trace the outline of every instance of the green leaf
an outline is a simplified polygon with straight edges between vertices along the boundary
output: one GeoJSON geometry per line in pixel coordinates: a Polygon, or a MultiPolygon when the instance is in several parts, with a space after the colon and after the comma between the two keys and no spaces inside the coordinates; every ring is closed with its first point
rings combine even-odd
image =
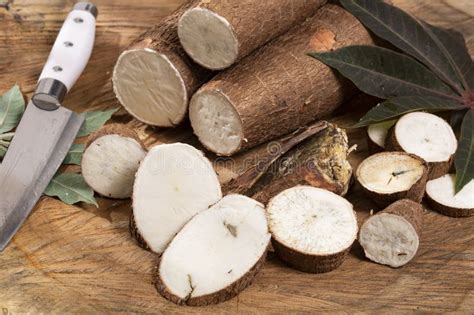
{"type": "Polygon", "coordinates": [[[67,204],[71,205],[82,201],[83,202],[94,205],[98,208],[98,205],[94,197],[94,192],[87,184],[82,176],[82,175],[74,173],[62,173],[54,177],[49,184],[44,193],[45,195],[53,197],[58,197],[62,201],[67,204]]]}
{"type": "Polygon", "coordinates": [[[78,133],[77,137],[81,137],[86,136],[97,130],[105,124],[119,108],[114,108],[116,109],[112,109],[105,111],[98,111],[88,112],[84,113],[85,120],[78,133]]]}
{"type": "Polygon", "coordinates": [[[85,145],[81,144],[72,144],[71,148],[67,154],[63,162],[63,164],[69,164],[80,165],[80,164],[85,147],[85,145]]]}
{"type": "Polygon", "coordinates": [[[348,46],[332,52],[314,53],[309,54],[328,65],[336,69],[355,84],[359,89],[368,94],[381,98],[386,99],[394,97],[419,95],[430,95],[458,100],[460,97],[454,96],[450,88],[441,81],[428,69],[415,60],[410,57],[381,47],[365,46],[348,46]]]}
{"type": "Polygon", "coordinates": [[[406,53],[412,56],[424,64],[434,72],[445,82],[455,89],[460,94],[462,94],[462,88],[454,66],[449,58],[439,46],[439,41],[435,40],[432,36],[421,24],[418,20],[397,7],[387,4],[380,0],[341,0],[341,4],[349,11],[357,17],[363,24],[380,37],[388,41],[406,53]]]}
{"type": "Polygon", "coordinates": [[[467,184],[474,178],[474,109],[471,108],[464,117],[461,128],[461,133],[456,154],[455,155],[456,180],[455,185],[455,189],[456,193],[458,192],[467,184]]]}
{"type": "Polygon", "coordinates": [[[450,120],[449,122],[453,130],[456,132],[459,130],[462,124],[463,119],[468,110],[469,109],[465,109],[463,110],[459,110],[451,112],[450,120]]]}
{"type": "Polygon", "coordinates": [[[452,29],[445,29],[437,27],[423,21],[422,24],[430,35],[436,40],[440,48],[449,59],[455,70],[458,78],[466,90],[469,89],[474,90],[474,63],[470,55],[462,34],[452,29]]]}
{"type": "Polygon", "coordinates": [[[0,134],[3,133],[8,132],[15,128],[19,123],[25,109],[25,102],[22,94],[18,85],[15,85],[0,98],[0,134]]]}
{"type": "Polygon", "coordinates": [[[409,96],[405,97],[401,97],[390,99],[379,104],[367,112],[354,127],[363,127],[374,123],[391,119],[409,112],[424,110],[432,112],[447,110],[458,110],[464,108],[462,104],[451,100],[430,96],[409,96]]]}
{"type": "Polygon", "coordinates": [[[3,158],[4,157],[6,153],[8,148],[6,147],[2,144],[0,144],[0,158],[3,158]]]}

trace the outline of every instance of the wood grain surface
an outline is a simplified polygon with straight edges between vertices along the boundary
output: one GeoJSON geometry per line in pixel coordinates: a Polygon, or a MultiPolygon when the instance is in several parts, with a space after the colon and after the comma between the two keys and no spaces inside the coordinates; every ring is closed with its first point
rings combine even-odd
{"type": "MultiPolygon", "coordinates": [[[[288,268],[271,253],[254,284],[237,297],[220,305],[200,308],[178,307],[158,295],[151,282],[151,272],[157,257],[137,247],[127,231],[131,202],[99,199],[100,209],[85,205],[67,206],[52,198],[42,198],[13,241],[0,256],[0,309],[3,314],[33,313],[59,314],[78,313],[238,313],[369,312],[419,311],[428,313],[452,311],[474,313],[474,217],[461,219],[449,218],[428,210],[425,214],[425,222],[419,251],[414,260],[402,268],[394,269],[372,263],[365,259],[361,247],[356,243],[345,263],[336,271],[318,275],[302,273],[288,268]]],[[[78,111],[101,109],[119,106],[112,93],[110,76],[116,58],[129,41],[178,6],[182,0],[96,0],[99,10],[96,44],[90,64],[67,98],[65,106],[78,111]]],[[[62,22],[75,1],[43,0],[0,0],[0,93],[18,82],[26,96],[30,96],[62,22]]],[[[474,51],[474,2],[470,0],[391,0],[395,4],[436,25],[455,28],[464,34],[472,55],[474,51]]],[[[147,145],[156,143],[182,141],[198,145],[187,123],[174,130],[157,130],[136,122],[122,110],[112,119],[136,129],[147,145]]],[[[250,165],[254,153],[267,148],[261,147],[250,152],[215,164],[223,183],[250,165]]],[[[359,223],[376,207],[362,196],[356,185],[348,196],[357,209],[359,223]]],[[[351,158],[354,166],[367,155],[364,131],[354,130],[349,133],[352,142],[360,145],[351,158]]],[[[342,123],[356,119],[368,105],[363,98],[358,105],[346,106],[335,121],[342,123]]]]}

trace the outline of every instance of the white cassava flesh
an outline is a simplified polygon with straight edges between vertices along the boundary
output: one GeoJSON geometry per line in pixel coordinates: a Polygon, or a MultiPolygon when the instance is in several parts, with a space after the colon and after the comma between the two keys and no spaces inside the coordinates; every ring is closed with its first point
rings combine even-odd
{"type": "Polygon", "coordinates": [[[365,188],[370,191],[381,194],[388,194],[406,191],[410,189],[415,183],[417,183],[426,171],[426,167],[422,160],[408,154],[401,152],[382,152],[384,153],[375,154],[365,159],[359,166],[356,172],[356,176],[360,184],[365,188]]]}
{"type": "Polygon", "coordinates": [[[128,198],[132,196],[133,186],[135,175],[140,164],[146,154],[146,150],[134,139],[116,134],[106,134],[95,139],[84,151],[81,163],[82,173],[85,180],[92,189],[103,196],[114,198],[128,198]]]}
{"type": "Polygon", "coordinates": [[[115,94],[122,105],[132,116],[145,123],[156,126],[165,127],[171,127],[180,123],[186,113],[188,104],[188,98],[186,86],[179,72],[167,56],[150,49],[138,49],[128,50],[122,53],[118,59],[113,72],[113,86],[115,94]]]}
{"type": "Polygon", "coordinates": [[[199,64],[209,69],[218,70],[226,68],[233,64],[237,59],[239,51],[239,43],[231,24],[223,17],[207,9],[196,7],[185,12],[178,22],[178,36],[183,47],[190,56],[193,59],[199,64]]]}
{"type": "Polygon", "coordinates": [[[356,238],[358,227],[355,213],[351,204],[346,199],[326,190],[308,186],[296,186],[280,193],[269,202],[267,209],[269,228],[272,235],[274,248],[279,257],[295,268],[308,272],[325,272],[337,268],[343,261],[348,251],[356,238]]]}
{"type": "Polygon", "coordinates": [[[200,141],[205,147],[219,155],[229,155],[238,150],[243,139],[242,123],[240,118],[233,105],[227,97],[218,91],[210,91],[205,90],[196,92],[190,101],[189,113],[191,124],[195,134],[197,135],[200,141]]]}
{"type": "Polygon", "coordinates": [[[133,194],[133,218],[138,232],[152,252],[162,253],[170,241],[189,219],[218,201],[222,196],[220,184],[217,176],[209,160],[204,156],[202,152],[189,145],[180,143],[157,145],[151,149],[142,162],[136,175],[133,194]]]}
{"type": "Polygon", "coordinates": [[[457,217],[466,216],[474,215],[474,180],[471,180],[468,184],[463,187],[463,189],[456,194],[455,191],[455,174],[447,174],[443,176],[427,182],[426,193],[431,206],[437,211],[446,215],[457,217]]]}
{"type": "Polygon", "coordinates": [[[228,195],[210,208],[198,214],[190,220],[176,236],[163,254],[159,265],[156,285],[159,292],[165,297],[178,304],[203,305],[219,303],[236,295],[251,283],[264,261],[270,238],[263,204],[242,195],[228,195]]]}
{"type": "Polygon", "coordinates": [[[396,120],[388,120],[390,121],[386,121],[370,125],[367,127],[367,131],[370,142],[371,141],[378,146],[383,149],[385,146],[385,140],[387,136],[389,130],[396,122],[396,120]]]}
{"type": "Polygon", "coordinates": [[[457,140],[451,126],[443,119],[433,114],[422,112],[413,112],[402,116],[396,123],[394,131],[394,137],[403,151],[414,154],[422,158],[427,162],[442,162],[449,161],[457,148],[457,140]]]}
{"type": "Polygon", "coordinates": [[[361,227],[359,237],[359,241],[365,252],[367,258],[378,263],[388,265],[392,267],[399,267],[410,261],[416,254],[419,244],[419,235],[423,220],[423,208],[420,204],[408,199],[402,199],[393,203],[379,213],[368,218],[361,227]]]}

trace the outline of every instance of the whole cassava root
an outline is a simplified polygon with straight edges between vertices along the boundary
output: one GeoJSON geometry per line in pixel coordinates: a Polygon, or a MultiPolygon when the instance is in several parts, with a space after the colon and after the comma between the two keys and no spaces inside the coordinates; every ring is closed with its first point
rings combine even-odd
{"type": "Polygon", "coordinates": [[[423,222],[423,208],[420,204],[408,199],[402,199],[390,205],[382,211],[372,216],[364,222],[360,230],[359,237],[359,241],[364,250],[367,257],[373,261],[393,267],[399,267],[410,261],[416,254],[419,244],[419,240],[423,222]]]}
{"type": "Polygon", "coordinates": [[[102,196],[114,198],[131,198],[135,174],[146,153],[146,149],[136,132],[120,124],[111,124],[103,127],[94,133],[90,135],[81,162],[82,173],[85,180],[91,188],[102,196]]]}
{"type": "Polygon", "coordinates": [[[115,95],[124,108],[133,116],[139,120],[148,124],[163,127],[170,127],[175,126],[183,120],[187,111],[189,99],[196,89],[210,77],[212,73],[196,64],[188,57],[180,45],[177,33],[177,21],[186,10],[195,6],[199,1],[187,2],[173,13],[141,35],[120,55],[115,66],[112,78],[115,95]]]}
{"type": "Polygon", "coordinates": [[[205,147],[219,155],[229,155],[286,134],[317,119],[330,113],[356,92],[355,87],[348,81],[339,76],[327,66],[305,54],[311,51],[324,51],[351,45],[369,45],[374,43],[369,33],[356,18],[343,9],[335,5],[325,5],[313,16],[270,43],[254,52],[234,67],[219,74],[195,93],[190,103],[189,114],[194,132],[205,147]]]}
{"type": "Polygon", "coordinates": [[[209,69],[217,70],[226,68],[244,57],[257,48],[286,31],[294,24],[301,22],[313,15],[327,0],[268,0],[264,1],[246,0],[211,0],[202,2],[195,7],[185,12],[178,22],[178,35],[185,50],[197,63],[209,69]]]}

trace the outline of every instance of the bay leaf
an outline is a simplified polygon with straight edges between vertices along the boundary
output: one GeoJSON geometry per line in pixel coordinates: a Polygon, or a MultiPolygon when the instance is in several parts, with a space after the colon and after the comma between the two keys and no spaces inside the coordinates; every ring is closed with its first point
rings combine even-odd
{"type": "Polygon", "coordinates": [[[63,161],[63,164],[67,164],[80,165],[83,153],[85,149],[85,145],[81,144],[72,144],[72,145],[65,158],[63,161]]]}
{"type": "Polygon", "coordinates": [[[97,130],[105,124],[119,108],[114,108],[116,109],[112,109],[104,111],[99,111],[85,112],[84,114],[85,120],[78,133],[77,137],[81,137],[86,136],[97,130]]]}
{"type": "Polygon", "coordinates": [[[431,96],[407,96],[405,97],[392,98],[381,103],[374,107],[366,113],[354,127],[363,127],[374,123],[391,119],[409,112],[427,110],[425,111],[434,112],[448,110],[459,110],[465,107],[460,103],[452,100],[431,96]]]}
{"type": "Polygon", "coordinates": [[[428,95],[443,97],[449,99],[461,100],[460,96],[456,96],[450,88],[435,76],[433,72],[428,69],[417,61],[410,57],[381,47],[365,46],[349,46],[330,52],[310,53],[311,56],[336,69],[343,75],[354,83],[359,89],[368,94],[385,99],[403,96],[428,95]]]}
{"type": "Polygon", "coordinates": [[[44,193],[45,195],[53,197],[58,197],[62,201],[67,204],[71,205],[79,202],[83,202],[94,205],[98,208],[98,205],[94,197],[94,193],[92,189],[88,186],[84,179],[82,175],[74,173],[62,173],[54,177],[49,184],[44,193]]]}
{"type": "Polygon", "coordinates": [[[451,61],[448,57],[440,48],[437,41],[431,36],[418,20],[402,10],[394,6],[387,4],[380,0],[340,0],[341,4],[350,12],[354,15],[367,27],[378,36],[386,40],[404,52],[412,56],[421,62],[429,68],[461,95],[463,90],[455,69],[451,61]]]}
{"type": "Polygon", "coordinates": [[[474,109],[471,108],[464,117],[461,127],[461,133],[458,144],[458,148],[455,157],[455,162],[456,174],[455,189],[456,193],[458,192],[467,184],[474,178],[474,109]]]}
{"type": "Polygon", "coordinates": [[[22,94],[18,85],[15,85],[0,98],[0,134],[13,130],[19,123],[25,109],[25,102],[22,94]]]}

